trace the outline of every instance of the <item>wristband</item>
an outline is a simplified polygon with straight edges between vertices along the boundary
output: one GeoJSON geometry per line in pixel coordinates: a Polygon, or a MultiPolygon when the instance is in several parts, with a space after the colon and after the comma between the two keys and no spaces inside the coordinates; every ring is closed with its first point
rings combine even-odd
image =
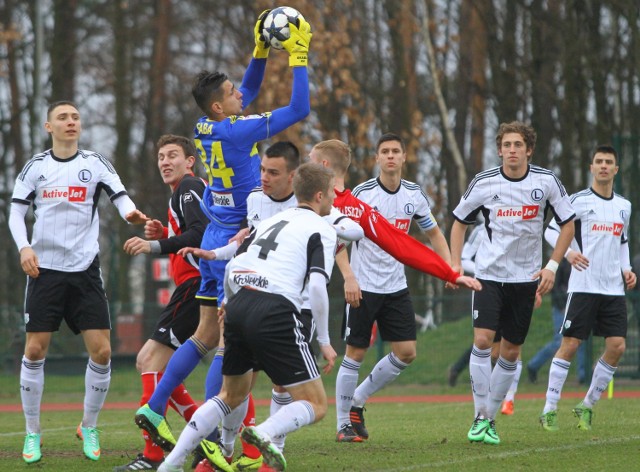
{"type": "Polygon", "coordinates": [[[546,269],[556,274],[559,264],[555,261],[550,259],[545,267],[545,269],[546,269]]]}

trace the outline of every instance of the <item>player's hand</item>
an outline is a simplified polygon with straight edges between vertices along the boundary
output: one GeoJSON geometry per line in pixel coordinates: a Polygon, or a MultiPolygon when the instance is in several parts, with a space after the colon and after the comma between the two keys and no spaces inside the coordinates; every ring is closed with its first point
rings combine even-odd
{"type": "MultiPolygon", "coordinates": [[[[455,264],[450,267],[452,267],[452,271],[455,272],[459,273],[461,276],[464,275],[464,271],[461,265],[455,264]]],[[[459,285],[450,282],[446,282],[445,284],[445,288],[455,290],[459,289],[459,285]]]]}
{"type": "Polygon", "coordinates": [[[636,274],[630,270],[625,270],[627,271],[623,271],[624,278],[627,290],[631,290],[636,286],[637,280],[636,274]]]}
{"type": "Polygon", "coordinates": [[[539,279],[539,285],[536,293],[540,295],[541,297],[548,293],[552,289],[555,282],[555,273],[548,269],[544,268],[537,272],[533,275],[532,280],[539,279]]]}
{"type": "Polygon", "coordinates": [[[30,247],[25,247],[20,250],[20,260],[21,266],[24,272],[29,276],[36,279],[39,275],[39,263],[38,258],[34,250],[30,247]]]}
{"type": "Polygon", "coordinates": [[[237,244],[239,248],[250,233],[251,232],[250,228],[243,228],[234,236],[229,240],[229,244],[235,241],[237,244]]]}
{"type": "Polygon", "coordinates": [[[144,224],[149,218],[143,213],[137,209],[125,215],[125,220],[131,224],[144,224]]]}
{"type": "Polygon", "coordinates": [[[289,54],[289,66],[307,66],[308,62],[308,55],[309,47],[312,36],[310,24],[305,20],[299,18],[298,20],[299,26],[289,22],[290,38],[282,42],[283,47],[289,54]]]}
{"type": "Polygon", "coordinates": [[[123,247],[124,251],[128,254],[134,256],[140,254],[149,254],[151,251],[151,246],[149,242],[141,238],[137,237],[133,237],[126,241],[123,247]]]}
{"type": "Polygon", "coordinates": [[[450,284],[455,288],[462,286],[470,289],[476,291],[482,290],[482,286],[480,282],[476,279],[472,277],[468,276],[460,275],[456,280],[456,284],[450,284]]]}
{"type": "Polygon", "coordinates": [[[344,291],[346,303],[355,308],[359,307],[362,296],[361,290],[357,280],[355,277],[349,277],[345,279],[344,286],[344,291]]]}
{"type": "Polygon", "coordinates": [[[208,260],[215,260],[216,256],[214,252],[208,250],[204,250],[200,248],[186,247],[179,250],[176,254],[182,257],[186,257],[187,255],[192,254],[197,257],[201,259],[208,260]]]}
{"type": "Polygon", "coordinates": [[[565,256],[567,260],[571,265],[574,268],[579,271],[589,268],[589,262],[588,258],[578,251],[570,250],[566,256],[565,256]]]}
{"type": "Polygon", "coordinates": [[[265,18],[272,9],[266,9],[259,15],[254,27],[254,33],[255,47],[253,53],[253,57],[257,59],[267,59],[270,49],[270,44],[264,37],[262,33],[265,18]]]}
{"type": "Polygon", "coordinates": [[[150,219],[145,222],[144,233],[145,238],[149,240],[158,240],[162,238],[164,233],[164,229],[163,224],[158,220],[154,219],[150,219]]]}
{"type": "Polygon", "coordinates": [[[327,344],[328,345],[321,345],[320,348],[323,358],[328,362],[322,369],[324,374],[329,374],[334,366],[335,364],[335,359],[337,358],[337,354],[331,345],[327,344]]]}

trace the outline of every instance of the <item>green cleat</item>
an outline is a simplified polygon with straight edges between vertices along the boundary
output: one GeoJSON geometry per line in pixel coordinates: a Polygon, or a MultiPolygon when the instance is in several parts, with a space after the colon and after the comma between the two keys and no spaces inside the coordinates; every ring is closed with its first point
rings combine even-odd
{"type": "Polygon", "coordinates": [[[544,430],[552,432],[558,431],[559,429],[557,418],[557,410],[553,410],[541,415],[539,418],[540,423],[544,430]]]}
{"type": "Polygon", "coordinates": [[[225,472],[233,472],[233,468],[229,465],[218,443],[204,439],[203,438],[198,447],[198,451],[201,452],[213,467],[213,470],[219,470],[225,472]]]}
{"type": "Polygon", "coordinates": [[[25,438],[22,456],[25,462],[29,464],[37,462],[41,460],[41,435],[38,433],[28,433],[25,438]]]}
{"type": "Polygon", "coordinates": [[[477,416],[474,421],[468,433],[468,437],[469,441],[474,442],[483,442],[485,438],[486,433],[490,425],[490,423],[488,419],[477,416]]]}
{"type": "Polygon", "coordinates": [[[96,461],[100,459],[101,451],[99,441],[99,431],[95,428],[84,428],[81,423],[77,428],[76,435],[79,439],[83,441],[83,452],[88,459],[96,461]]]}
{"type": "Polygon", "coordinates": [[[262,455],[257,458],[250,458],[243,454],[239,458],[234,461],[231,465],[234,472],[238,472],[259,470],[262,466],[263,460],[262,455]]]}
{"type": "Polygon", "coordinates": [[[259,449],[263,457],[263,463],[277,471],[282,471],[286,470],[287,463],[285,458],[278,448],[271,443],[271,441],[265,438],[259,433],[255,427],[245,427],[242,431],[241,436],[243,440],[259,449]]]}
{"type": "Polygon", "coordinates": [[[500,445],[500,439],[497,433],[494,420],[489,420],[489,424],[484,437],[483,441],[485,444],[496,445],[500,445]]]}
{"type": "Polygon", "coordinates": [[[176,443],[175,439],[165,418],[161,415],[151,410],[147,403],[136,411],[135,422],[138,427],[148,432],[153,441],[164,450],[168,452],[172,451],[176,443]]]}
{"type": "Polygon", "coordinates": [[[591,422],[592,424],[593,410],[584,406],[583,402],[580,402],[573,410],[574,415],[579,419],[577,426],[578,429],[585,430],[592,430],[591,422]]]}

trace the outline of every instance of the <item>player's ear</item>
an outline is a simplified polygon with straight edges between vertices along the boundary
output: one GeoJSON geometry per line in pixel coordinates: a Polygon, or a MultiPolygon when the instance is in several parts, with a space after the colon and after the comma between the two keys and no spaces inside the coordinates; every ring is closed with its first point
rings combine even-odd
{"type": "Polygon", "coordinates": [[[194,170],[196,160],[194,156],[187,156],[186,158],[187,164],[187,168],[191,170],[194,170]]]}

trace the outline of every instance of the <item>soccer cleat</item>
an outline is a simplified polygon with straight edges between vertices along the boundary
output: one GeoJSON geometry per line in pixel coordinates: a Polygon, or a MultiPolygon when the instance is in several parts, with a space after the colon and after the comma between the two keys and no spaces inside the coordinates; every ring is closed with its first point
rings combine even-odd
{"type": "Polygon", "coordinates": [[[539,418],[540,423],[544,430],[552,432],[558,431],[559,429],[557,418],[557,410],[553,410],[546,413],[542,414],[539,418]]]}
{"type": "Polygon", "coordinates": [[[99,441],[99,431],[95,428],[88,427],[84,428],[81,423],[77,428],[76,433],[77,438],[83,441],[83,452],[88,459],[96,461],[100,459],[101,451],[99,441]]]}
{"type": "Polygon", "coordinates": [[[363,442],[363,439],[354,431],[353,427],[349,424],[345,424],[336,434],[336,442],[363,442]]]}
{"type": "Polygon", "coordinates": [[[500,439],[497,433],[494,420],[490,420],[489,425],[486,431],[483,441],[485,444],[496,445],[500,445],[500,439]]]}
{"type": "Polygon", "coordinates": [[[250,458],[246,455],[242,454],[239,458],[234,461],[231,465],[234,472],[251,471],[255,471],[259,470],[262,465],[263,461],[262,455],[257,458],[250,458]]]}
{"type": "Polygon", "coordinates": [[[213,468],[213,470],[220,470],[224,472],[233,472],[233,470],[227,461],[223,453],[219,444],[215,442],[204,439],[199,443],[199,448],[213,468]]]}
{"type": "Polygon", "coordinates": [[[488,419],[477,416],[473,422],[471,427],[468,433],[468,440],[472,442],[480,442],[484,441],[487,431],[490,425],[490,423],[488,419]]]}
{"type": "Polygon", "coordinates": [[[584,406],[583,402],[580,402],[573,410],[574,415],[579,419],[577,426],[578,429],[585,430],[592,430],[591,422],[592,424],[593,410],[584,406]]]}
{"type": "Polygon", "coordinates": [[[22,455],[23,458],[26,463],[34,463],[40,461],[42,456],[41,453],[41,435],[38,433],[28,433],[25,438],[22,455]]]}
{"type": "Polygon", "coordinates": [[[350,412],[350,421],[353,428],[356,433],[363,439],[369,439],[369,434],[365,426],[365,423],[363,415],[364,407],[351,407],[350,412]]]}
{"type": "Polygon", "coordinates": [[[117,466],[113,468],[113,472],[143,471],[144,470],[157,470],[162,463],[162,461],[153,461],[144,456],[142,453],[139,453],[136,458],[129,463],[121,466],[117,466]]]}
{"type": "Polygon", "coordinates": [[[180,466],[174,466],[169,464],[165,461],[157,468],[158,472],[184,472],[183,468],[180,466]]]}
{"type": "Polygon", "coordinates": [[[271,443],[271,441],[261,435],[255,427],[245,427],[242,431],[241,436],[243,440],[259,449],[262,455],[264,463],[277,471],[283,471],[287,468],[286,459],[277,447],[271,443]]]}
{"type": "Polygon", "coordinates": [[[502,405],[501,412],[501,414],[506,415],[513,415],[514,411],[514,402],[505,400],[502,405]]]}
{"type": "Polygon", "coordinates": [[[172,451],[176,443],[175,439],[165,418],[161,415],[151,410],[147,403],[136,411],[135,422],[138,427],[148,432],[153,441],[164,450],[168,452],[172,451]]]}
{"type": "Polygon", "coordinates": [[[214,469],[206,458],[204,458],[197,463],[195,469],[194,467],[194,472],[214,472],[214,469]]]}

